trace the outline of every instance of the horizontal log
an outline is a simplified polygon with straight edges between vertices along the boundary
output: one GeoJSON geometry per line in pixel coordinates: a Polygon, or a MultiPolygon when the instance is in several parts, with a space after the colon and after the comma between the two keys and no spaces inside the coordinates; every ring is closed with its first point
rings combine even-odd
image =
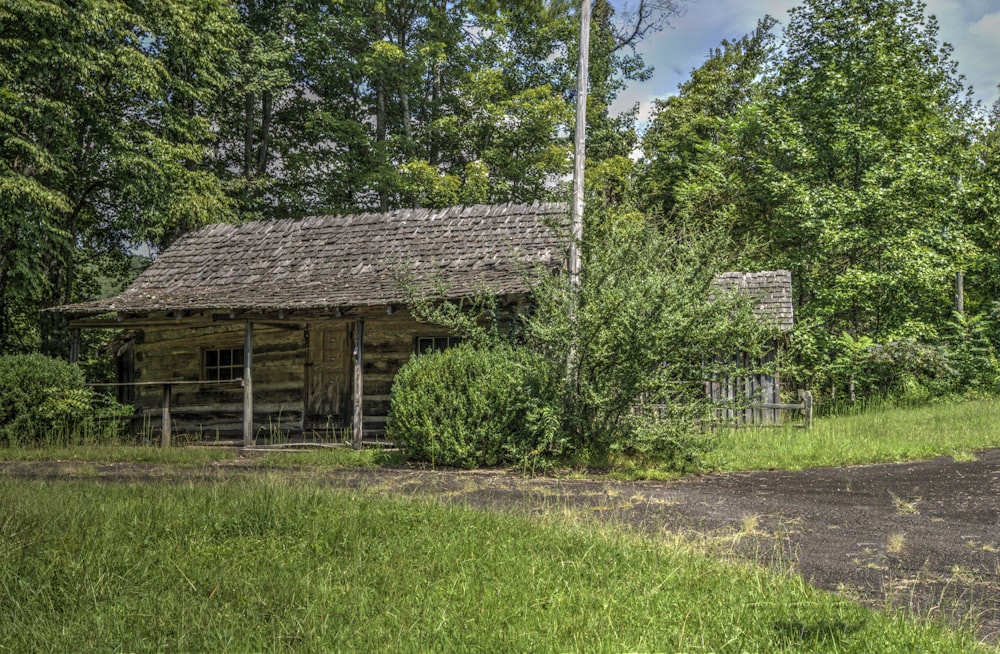
{"type": "Polygon", "coordinates": [[[242,386],[242,378],[238,378],[231,380],[201,381],[193,381],[179,380],[128,382],[104,383],[88,383],[87,386],[92,387],[113,387],[136,386],[161,386],[165,384],[169,384],[173,386],[188,385],[231,385],[242,386]]]}

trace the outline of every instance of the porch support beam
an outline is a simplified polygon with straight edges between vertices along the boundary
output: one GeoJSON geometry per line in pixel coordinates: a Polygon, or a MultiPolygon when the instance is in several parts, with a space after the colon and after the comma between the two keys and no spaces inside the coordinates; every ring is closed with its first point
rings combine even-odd
{"type": "Polygon", "coordinates": [[[170,448],[172,426],[171,409],[172,384],[168,383],[163,383],[162,400],[161,431],[161,447],[166,448],[170,448]]]}
{"type": "Polygon", "coordinates": [[[253,443],[253,397],[252,372],[253,340],[253,325],[252,321],[247,321],[245,329],[243,372],[243,432],[244,446],[249,448],[253,443]]]}
{"type": "Polygon", "coordinates": [[[353,445],[355,449],[361,449],[363,436],[363,398],[364,394],[363,385],[363,368],[364,358],[363,353],[364,333],[364,320],[355,320],[354,337],[353,388],[353,445]]]}

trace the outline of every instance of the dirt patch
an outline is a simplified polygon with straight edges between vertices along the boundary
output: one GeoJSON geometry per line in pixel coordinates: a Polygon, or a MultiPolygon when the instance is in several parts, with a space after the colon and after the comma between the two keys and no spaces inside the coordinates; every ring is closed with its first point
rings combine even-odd
{"type": "MultiPolygon", "coordinates": [[[[266,472],[347,488],[362,488],[400,494],[427,495],[479,508],[539,512],[568,510],[654,535],[684,533],[718,546],[720,550],[797,571],[813,584],[874,606],[891,606],[909,609],[922,616],[941,616],[974,624],[985,642],[1000,643],[1000,449],[977,453],[975,460],[955,461],[946,457],[909,464],[876,465],[800,471],[709,474],[666,483],[524,478],[508,472],[471,472],[392,469],[266,472]]],[[[263,472],[258,467],[231,465],[189,469],[137,464],[93,464],[74,462],[0,463],[0,475],[37,478],[84,478],[107,481],[217,480],[263,472]]]]}

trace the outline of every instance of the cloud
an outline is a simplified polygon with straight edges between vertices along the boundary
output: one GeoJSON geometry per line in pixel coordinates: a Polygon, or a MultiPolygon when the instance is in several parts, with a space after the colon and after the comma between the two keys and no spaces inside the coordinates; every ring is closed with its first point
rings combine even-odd
{"type": "MultiPolygon", "coordinates": [[[[966,61],[967,67],[962,70],[976,84],[977,93],[985,100],[991,103],[996,101],[1000,95],[997,85],[1000,84],[1000,69],[996,66],[1000,58],[1000,11],[982,16],[969,27],[970,38],[969,43],[970,58],[966,61]]],[[[958,46],[956,46],[956,55],[961,69],[964,61],[958,58],[958,46]]]]}
{"type": "Polygon", "coordinates": [[[639,48],[647,63],[655,68],[654,77],[643,83],[634,83],[623,92],[613,108],[619,111],[640,102],[640,120],[649,116],[646,112],[655,98],[663,98],[676,94],[678,85],[689,78],[691,71],[703,63],[711,50],[719,46],[723,39],[735,40],[753,30],[764,15],[769,14],[782,21],[786,18],[787,10],[796,3],[791,0],[768,0],[748,3],[744,0],[695,0],[688,3],[683,14],[672,19],[670,27],[648,38],[639,48]]]}
{"type": "Polygon", "coordinates": [[[927,0],[927,14],[937,16],[939,27],[938,39],[943,42],[953,45],[952,59],[957,62],[959,73],[966,77],[966,85],[974,87],[975,97],[988,107],[1000,97],[997,86],[1000,81],[1000,71],[995,64],[1000,58],[1000,12],[996,11],[996,0],[927,0]]]}

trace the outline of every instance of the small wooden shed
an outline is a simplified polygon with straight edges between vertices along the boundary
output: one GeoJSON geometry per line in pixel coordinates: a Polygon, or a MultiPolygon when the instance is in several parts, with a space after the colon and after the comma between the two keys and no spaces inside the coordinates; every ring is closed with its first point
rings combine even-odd
{"type": "Polygon", "coordinates": [[[167,430],[214,435],[242,435],[246,444],[273,433],[347,433],[359,445],[363,436],[383,434],[394,375],[414,352],[447,346],[452,336],[440,327],[417,322],[405,307],[408,294],[415,292],[458,298],[489,292],[511,307],[523,301],[528,288],[524,275],[533,268],[556,269],[565,261],[566,240],[554,226],[565,222],[566,205],[537,203],[393,211],[388,213],[212,225],[185,235],[160,255],[125,291],[115,297],[53,308],[68,315],[72,328],[122,328],[136,334],[129,346],[120,348],[119,377],[130,386],[128,395],[154,431],[162,430],[160,406],[169,406],[167,430]]]}
{"type": "Polygon", "coordinates": [[[776,361],[786,333],[794,327],[792,283],[791,271],[786,270],[754,272],[727,272],[716,277],[715,285],[724,291],[744,293],[754,299],[756,315],[771,322],[777,329],[778,335],[773,341],[770,349],[761,359],[753,360],[744,352],[718,356],[737,370],[743,369],[749,372],[722,377],[716,376],[706,382],[706,396],[721,407],[715,410],[716,417],[724,422],[754,425],[780,423],[782,407],[782,382],[776,361]],[[761,372],[762,368],[771,368],[774,372],[761,372]],[[743,405],[743,408],[724,408],[743,405]]]}

